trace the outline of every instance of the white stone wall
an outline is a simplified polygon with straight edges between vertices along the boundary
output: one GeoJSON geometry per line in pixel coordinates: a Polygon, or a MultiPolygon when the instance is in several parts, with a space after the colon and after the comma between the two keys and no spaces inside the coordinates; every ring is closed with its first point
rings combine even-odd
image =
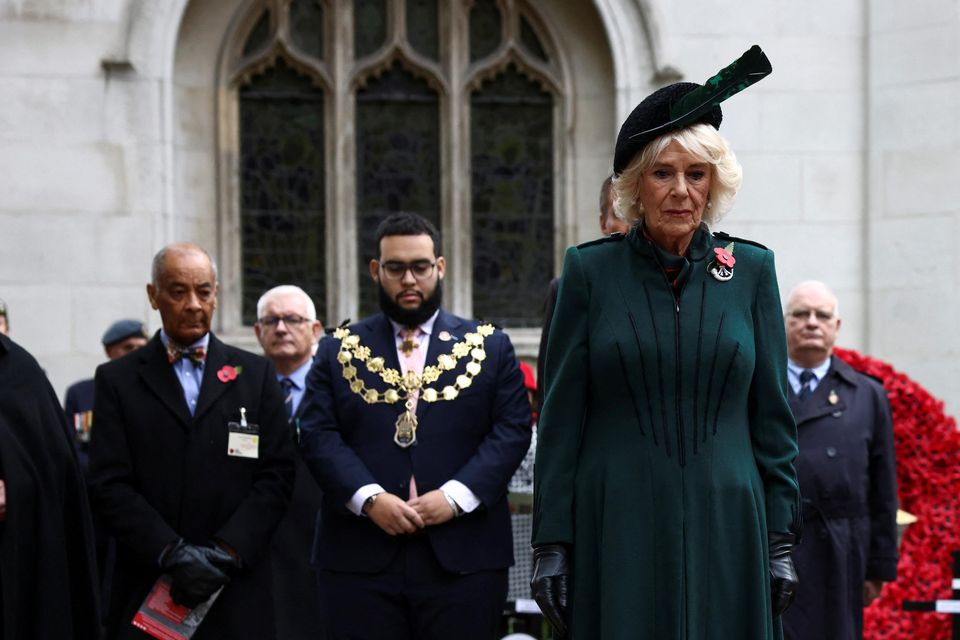
{"type": "MultiPolygon", "coordinates": [[[[774,64],[774,75],[725,104],[723,129],[745,167],[744,186],[736,208],[718,228],[765,243],[777,252],[782,293],[806,277],[824,279],[840,294],[845,323],[840,342],[891,361],[945,400],[951,412],[960,409],[955,318],[960,265],[952,246],[960,220],[960,181],[957,177],[960,21],[956,0],[772,3],[761,0],[697,0],[688,4],[662,0],[573,0],[546,4],[539,10],[569,55],[569,83],[575,92],[565,135],[574,156],[563,165],[567,209],[558,236],[579,242],[596,236],[596,190],[607,169],[618,125],[641,98],[678,72],[685,80],[702,81],[754,43],[762,45],[774,64]]],[[[234,236],[222,223],[223,194],[216,167],[222,142],[216,138],[216,75],[223,30],[247,0],[144,2],[137,0],[0,0],[0,296],[11,305],[13,336],[38,356],[61,396],[68,383],[90,374],[103,357],[98,338],[112,320],[126,315],[160,325],[143,292],[151,253],[176,238],[200,241],[224,263],[234,236]]],[[[232,336],[254,346],[251,337],[236,330],[232,336]]]]}
{"type": "Polygon", "coordinates": [[[869,72],[870,142],[866,174],[869,194],[866,272],[870,350],[909,374],[946,402],[948,412],[955,416],[960,409],[960,340],[957,335],[960,306],[960,261],[957,248],[960,225],[960,129],[960,7],[955,0],[926,0],[920,3],[901,3],[894,0],[872,0],[870,4],[869,72]]]}
{"type": "Polygon", "coordinates": [[[123,316],[147,320],[150,312],[143,289],[150,266],[142,257],[153,252],[156,221],[160,218],[162,173],[154,151],[160,134],[159,84],[136,67],[129,69],[123,65],[129,16],[125,2],[86,2],[62,0],[0,2],[0,257],[0,295],[11,307],[12,337],[35,354],[61,396],[69,382],[92,375],[94,366],[104,358],[99,338],[110,323],[123,316]],[[105,60],[121,63],[108,73],[102,65],[105,60]]]}

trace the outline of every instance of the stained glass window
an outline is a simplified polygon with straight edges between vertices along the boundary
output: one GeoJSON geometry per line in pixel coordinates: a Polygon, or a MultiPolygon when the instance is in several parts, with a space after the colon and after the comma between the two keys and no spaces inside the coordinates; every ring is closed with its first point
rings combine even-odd
{"type": "Polygon", "coordinates": [[[357,160],[357,230],[361,318],[378,310],[376,288],[369,275],[369,259],[378,257],[378,248],[374,246],[375,228],[387,214],[403,211],[418,213],[439,226],[440,198],[439,173],[440,152],[439,139],[439,101],[436,92],[426,83],[395,63],[388,71],[357,92],[356,118],[357,160]]]}
{"type": "Polygon", "coordinates": [[[439,54],[439,48],[437,0],[407,0],[406,4],[407,18],[407,39],[417,52],[432,60],[438,60],[439,54]]]}
{"type": "Polygon", "coordinates": [[[290,7],[290,27],[292,39],[295,45],[306,54],[320,60],[324,59],[324,39],[323,8],[320,0],[292,0],[290,7]]]}
{"type": "Polygon", "coordinates": [[[526,17],[521,17],[521,28],[520,33],[521,39],[524,49],[533,56],[544,62],[548,62],[548,58],[542,45],[538,37],[526,17]]]}
{"type": "MultiPolygon", "coordinates": [[[[239,148],[239,175],[221,174],[227,185],[238,183],[238,210],[228,211],[226,235],[239,241],[240,290],[224,290],[224,299],[239,300],[239,317],[247,325],[255,321],[255,303],[264,290],[278,283],[297,283],[312,295],[324,320],[334,324],[349,316],[355,320],[379,310],[377,290],[369,275],[369,261],[380,253],[373,240],[377,226],[390,212],[417,212],[433,222],[443,235],[448,267],[445,279],[447,307],[512,328],[540,327],[539,301],[554,271],[555,165],[565,154],[554,133],[564,102],[559,64],[547,54],[557,49],[533,2],[512,0],[248,0],[249,13],[242,17],[241,47],[225,47],[231,56],[228,91],[239,100],[238,109],[223,110],[227,122],[237,113],[236,130],[228,129],[223,149],[239,148]],[[461,235],[453,238],[451,224],[461,235]]],[[[229,308],[228,323],[237,322],[237,309],[229,308]]],[[[223,167],[236,166],[228,151],[223,167]]]]}
{"type": "Polygon", "coordinates": [[[383,45],[386,38],[387,28],[387,0],[354,0],[354,54],[356,58],[361,58],[374,52],[383,45]]]}
{"type": "Polygon", "coordinates": [[[268,11],[263,11],[250,33],[244,45],[243,54],[245,56],[249,55],[259,50],[267,44],[270,36],[270,16],[268,11]]]}
{"type": "Polygon", "coordinates": [[[324,318],[326,258],[325,244],[324,123],[324,92],[281,62],[240,90],[240,139],[242,318],[245,325],[256,321],[256,301],[265,290],[278,284],[297,284],[314,299],[320,317],[324,318]]]}
{"type": "Polygon", "coordinates": [[[553,108],[551,95],[510,66],[505,73],[485,85],[471,96],[471,141],[473,280],[473,316],[505,326],[534,328],[540,324],[541,308],[530,301],[541,298],[553,274],[553,108]]]}
{"type": "Polygon", "coordinates": [[[470,12],[470,26],[469,30],[470,42],[470,59],[472,63],[493,53],[499,45],[501,40],[501,15],[494,0],[475,0],[470,12]]]}

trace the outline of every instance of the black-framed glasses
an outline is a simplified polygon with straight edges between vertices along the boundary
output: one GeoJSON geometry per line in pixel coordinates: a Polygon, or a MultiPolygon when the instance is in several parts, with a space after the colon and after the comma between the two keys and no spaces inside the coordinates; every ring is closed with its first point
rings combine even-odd
{"type": "Polygon", "coordinates": [[[310,319],[294,314],[282,315],[284,316],[271,315],[265,316],[259,319],[259,322],[263,325],[273,328],[277,327],[282,320],[287,327],[294,327],[311,321],[310,319]]]}
{"type": "Polygon", "coordinates": [[[402,279],[406,272],[409,270],[417,280],[423,280],[429,277],[432,273],[437,263],[426,260],[418,260],[410,263],[405,263],[397,261],[384,261],[379,263],[381,270],[388,279],[397,280],[402,279]]]}

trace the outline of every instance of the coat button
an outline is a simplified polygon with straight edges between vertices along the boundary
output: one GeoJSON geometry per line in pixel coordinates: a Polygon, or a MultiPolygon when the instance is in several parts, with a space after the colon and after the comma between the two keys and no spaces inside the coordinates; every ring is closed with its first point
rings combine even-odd
{"type": "Polygon", "coordinates": [[[833,458],[836,457],[837,452],[836,448],[835,448],[831,446],[826,449],[826,454],[829,458],[833,458]]]}

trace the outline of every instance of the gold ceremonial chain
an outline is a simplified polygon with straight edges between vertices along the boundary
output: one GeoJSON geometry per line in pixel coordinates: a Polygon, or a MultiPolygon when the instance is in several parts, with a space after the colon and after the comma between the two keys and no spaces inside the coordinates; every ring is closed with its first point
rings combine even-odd
{"type": "Polygon", "coordinates": [[[494,327],[488,324],[478,326],[476,332],[466,333],[463,340],[454,345],[451,354],[439,354],[436,365],[426,366],[420,376],[413,371],[402,374],[395,369],[386,367],[383,357],[372,357],[369,347],[361,345],[359,337],[351,334],[348,328],[341,327],[334,331],[334,337],[342,342],[336,359],[341,363],[343,377],[349,384],[350,389],[369,404],[381,403],[392,404],[405,400],[405,410],[397,419],[394,440],[399,447],[407,448],[416,442],[417,419],[413,411],[414,394],[420,391],[419,398],[430,403],[442,400],[454,400],[462,390],[470,386],[474,377],[479,374],[486,356],[484,345],[485,338],[494,333],[494,327]],[[457,376],[455,384],[445,386],[441,391],[424,386],[437,381],[442,372],[455,369],[459,361],[468,355],[472,358],[466,365],[466,373],[457,376]],[[362,380],[357,377],[357,368],[351,364],[354,359],[364,363],[368,371],[377,374],[390,388],[383,392],[367,388],[362,380]]]}

